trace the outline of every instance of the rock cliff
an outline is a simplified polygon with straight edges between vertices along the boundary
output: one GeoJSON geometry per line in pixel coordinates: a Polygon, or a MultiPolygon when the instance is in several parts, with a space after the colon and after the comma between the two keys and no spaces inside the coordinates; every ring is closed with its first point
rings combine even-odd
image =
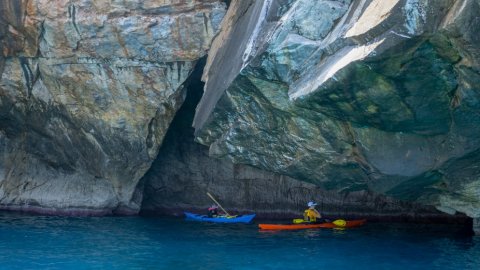
{"type": "Polygon", "coordinates": [[[209,146],[210,155],[231,160],[235,163],[248,164],[310,182],[326,189],[347,192],[369,190],[402,199],[432,205],[447,213],[461,212],[475,218],[480,218],[480,136],[480,16],[480,2],[476,0],[335,0],[261,0],[232,1],[219,34],[214,41],[203,78],[206,83],[205,91],[194,120],[197,141],[209,146]]]}
{"type": "Polygon", "coordinates": [[[204,207],[209,203],[203,195],[206,190],[222,195],[230,207],[278,216],[299,211],[305,200],[323,198],[323,211],[329,214],[402,216],[405,212],[439,216],[433,209],[416,203],[432,205],[447,213],[461,212],[475,218],[477,231],[480,214],[480,108],[480,2],[476,0],[330,0],[191,0],[97,1],[85,0],[51,1],[6,0],[0,2],[0,178],[0,208],[59,214],[88,214],[138,213],[141,203],[146,210],[204,207]],[[213,160],[208,157],[206,147],[192,143],[193,137],[189,130],[194,102],[185,107],[188,116],[179,113],[179,124],[172,125],[170,138],[157,156],[171,122],[185,99],[186,85],[197,62],[210,50],[204,74],[205,92],[197,109],[194,122],[196,140],[208,147],[208,155],[224,160],[213,160]],[[383,194],[414,203],[400,202],[378,194],[383,194]],[[155,159],[152,169],[142,178],[155,159]]]}
{"type": "Polygon", "coordinates": [[[142,192],[136,190],[138,181],[148,169],[155,158],[169,124],[184,100],[185,92],[182,85],[189,75],[197,60],[205,55],[225,13],[226,6],[222,1],[206,0],[91,1],[87,0],[55,1],[5,0],[0,3],[0,208],[54,213],[81,214],[135,213],[139,210],[142,192]]]}
{"type": "Polygon", "coordinates": [[[465,216],[453,216],[437,211],[434,207],[399,201],[367,191],[359,191],[340,194],[334,191],[327,191],[313,184],[241,164],[233,164],[230,160],[210,158],[208,154],[208,147],[194,142],[194,130],[191,126],[194,115],[194,109],[202,95],[203,84],[199,82],[202,69],[200,64],[186,83],[187,93],[186,100],[175,116],[164,139],[157,158],[141,181],[144,186],[144,195],[141,209],[143,214],[165,214],[182,216],[185,210],[203,213],[212,202],[205,193],[210,191],[230,213],[246,213],[255,212],[259,218],[289,218],[301,216],[309,200],[317,201],[319,210],[324,216],[337,217],[365,217],[371,220],[381,220],[443,222],[451,221],[465,222],[465,216]]]}

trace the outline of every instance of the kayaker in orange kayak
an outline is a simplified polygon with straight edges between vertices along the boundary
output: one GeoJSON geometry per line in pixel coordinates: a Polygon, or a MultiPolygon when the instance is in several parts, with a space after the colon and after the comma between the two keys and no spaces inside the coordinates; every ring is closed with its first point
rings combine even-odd
{"type": "Polygon", "coordinates": [[[304,211],[304,221],[306,222],[313,223],[317,222],[317,218],[320,219],[322,218],[321,214],[315,209],[316,203],[312,201],[309,201],[307,205],[309,208],[304,211]]]}

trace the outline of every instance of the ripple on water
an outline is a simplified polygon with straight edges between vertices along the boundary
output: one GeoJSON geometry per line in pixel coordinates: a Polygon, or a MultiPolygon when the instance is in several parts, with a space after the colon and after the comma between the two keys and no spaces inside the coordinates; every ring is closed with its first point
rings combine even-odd
{"type": "Polygon", "coordinates": [[[345,230],[314,230],[275,232],[259,231],[255,225],[245,225],[235,224],[227,225],[190,222],[172,218],[118,217],[53,217],[7,214],[0,214],[0,269],[210,269],[289,269],[308,268],[322,269],[342,267],[352,269],[480,269],[480,239],[462,234],[459,228],[454,226],[393,224],[368,224],[361,228],[345,230]]]}

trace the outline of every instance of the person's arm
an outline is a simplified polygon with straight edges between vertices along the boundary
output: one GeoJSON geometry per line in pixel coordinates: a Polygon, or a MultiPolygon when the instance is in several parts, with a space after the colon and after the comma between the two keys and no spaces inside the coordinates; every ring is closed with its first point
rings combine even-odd
{"type": "Polygon", "coordinates": [[[321,218],[322,217],[320,213],[315,209],[315,214],[317,218],[321,218]]]}

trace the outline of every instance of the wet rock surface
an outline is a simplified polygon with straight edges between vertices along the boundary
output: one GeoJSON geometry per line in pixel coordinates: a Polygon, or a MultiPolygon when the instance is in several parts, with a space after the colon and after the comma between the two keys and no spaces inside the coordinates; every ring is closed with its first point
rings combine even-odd
{"type": "Polygon", "coordinates": [[[367,190],[389,195],[399,199],[433,205],[447,213],[462,212],[471,217],[480,217],[480,172],[477,167],[480,150],[479,132],[480,50],[478,38],[480,3],[473,0],[458,1],[446,0],[432,2],[420,0],[399,0],[279,1],[232,1],[219,35],[215,40],[203,78],[206,82],[205,91],[194,120],[196,140],[208,146],[210,155],[228,159],[238,164],[248,164],[312,183],[322,188],[345,192],[367,190]],[[242,61],[227,62],[225,56],[242,54],[242,61]]]}
{"type": "Polygon", "coordinates": [[[52,213],[97,214],[138,212],[142,193],[137,188],[138,181],[148,169],[155,158],[171,120],[184,100],[185,92],[182,85],[189,75],[197,60],[205,55],[225,13],[225,4],[219,1],[166,1],[162,0],[136,1],[1,1],[0,6],[0,139],[0,208],[52,213]]]}

